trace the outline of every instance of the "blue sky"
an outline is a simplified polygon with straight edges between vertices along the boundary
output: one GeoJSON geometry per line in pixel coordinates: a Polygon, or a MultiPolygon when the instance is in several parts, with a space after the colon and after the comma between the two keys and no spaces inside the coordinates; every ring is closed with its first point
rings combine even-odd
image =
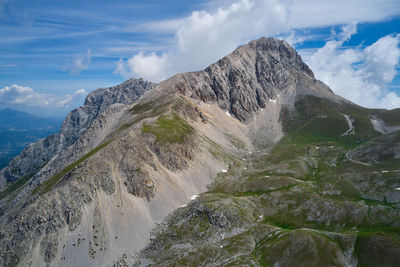
{"type": "Polygon", "coordinates": [[[241,0],[187,1],[183,0],[161,1],[46,1],[0,0],[0,103],[2,107],[9,107],[42,115],[65,115],[69,110],[82,104],[86,94],[93,89],[115,85],[131,77],[160,81],[178,72],[200,70],[250,40],[266,36],[272,36],[286,40],[294,46],[313,70],[317,78],[323,80],[337,93],[361,105],[371,107],[400,108],[400,79],[398,74],[400,57],[399,39],[400,25],[400,1],[356,0],[336,1],[290,0],[241,0]]]}

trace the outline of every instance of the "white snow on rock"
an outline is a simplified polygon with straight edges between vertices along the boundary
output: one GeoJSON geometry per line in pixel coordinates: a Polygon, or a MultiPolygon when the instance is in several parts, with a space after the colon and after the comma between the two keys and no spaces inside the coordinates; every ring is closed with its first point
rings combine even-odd
{"type": "Polygon", "coordinates": [[[232,117],[230,113],[228,111],[224,112],[227,113],[225,114],[229,116],[232,117]]]}
{"type": "Polygon", "coordinates": [[[191,198],[191,200],[194,200],[199,197],[196,195],[192,195],[191,198]]]}
{"type": "Polygon", "coordinates": [[[275,99],[269,99],[269,102],[273,102],[271,103],[276,104],[277,100],[275,99]]]}
{"type": "Polygon", "coordinates": [[[221,172],[225,173],[229,172],[227,170],[223,169],[222,168],[221,172]]]}

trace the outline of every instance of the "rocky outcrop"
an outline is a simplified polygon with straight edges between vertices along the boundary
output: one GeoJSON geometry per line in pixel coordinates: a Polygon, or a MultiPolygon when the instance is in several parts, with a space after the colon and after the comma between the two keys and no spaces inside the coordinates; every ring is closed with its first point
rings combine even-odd
{"type": "MultiPolygon", "coordinates": [[[[10,173],[7,179],[20,186],[3,195],[0,208],[0,266],[28,265],[117,266],[135,263],[139,265],[178,265],[199,266],[231,264],[244,266],[291,265],[298,263],[305,266],[329,265],[354,266],[376,242],[376,254],[381,253],[387,245],[393,246],[386,255],[396,260],[399,247],[398,239],[376,238],[381,228],[389,235],[398,236],[400,187],[399,172],[393,167],[398,159],[384,157],[378,165],[361,163],[348,157],[352,148],[368,148],[371,141],[383,138],[378,150],[398,141],[394,132],[388,142],[374,127],[370,120],[378,111],[359,107],[333,94],[327,86],[317,80],[292,47],[283,41],[262,38],[241,47],[203,71],[179,74],[157,85],[140,80],[132,79],[116,87],[100,89],[88,95],[84,105],[68,114],[60,133],[27,148],[27,152],[1,173],[10,173]],[[350,127],[343,113],[351,117],[354,134],[342,135],[350,127]],[[20,184],[18,179],[26,172],[37,173],[20,184]],[[150,232],[158,224],[150,238],[150,232]]],[[[394,115],[380,109],[379,116],[394,127],[400,124],[394,115]]]]}
{"type": "Polygon", "coordinates": [[[277,98],[286,96],[286,101],[290,101],[298,94],[313,94],[319,96],[340,99],[327,87],[315,79],[313,73],[293,48],[286,42],[270,38],[262,38],[240,47],[231,54],[223,58],[203,71],[180,74],[161,84],[160,87],[172,87],[173,91],[209,103],[216,103],[221,109],[226,110],[242,122],[249,122],[258,111],[270,103],[275,102],[277,98]]]}
{"type": "Polygon", "coordinates": [[[140,79],[130,79],[119,85],[112,87],[98,89],[88,94],[85,100],[84,105],[70,112],[67,116],[63,124],[60,132],[64,137],[66,146],[75,141],[79,137],[81,132],[85,130],[98,115],[112,105],[117,103],[124,104],[131,104],[142,95],[156,86],[156,84],[140,79]]]}
{"type": "MultiPolygon", "coordinates": [[[[18,180],[28,176],[32,176],[35,174],[61,151],[72,145],[87,129],[94,120],[104,111],[112,105],[117,103],[126,104],[131,104],[144,93],[155,87],[154,83],[148,82],[141,79],[131,79],[121,84],[113,87],[98,89],[88,94],[84,105],[70,112],[66,118],[63,124],[59,134],[55,134],[28,146],[21,154],[11,161],[9,165],[0,171],[0,190],[2,190],[10,184],[18,180]]],[[[63,164],[69,163],[65,161],[63,164]]]]}
{"type": "Polygon", "coordinates": [[[381,162],[400,158],[400,129],[399,131],[385,134],[374,139],[360,146],[353,150],[349,154],[350,157],[364,163],[368,164],[372,164],[381,162]]]}
{"type": "Polygon", "coordinates": [[[36,173],[50,161],[58,151],[61,144],[60,136],[59,134],[55,134],[36,142],[38,143],[31,144],[26,148],[16,157],[10,162],[9,166],[0,171],[0,189],[4,189],[7,185],[17,181],[18,180],[28,176],[32,176],[36,173]]]}

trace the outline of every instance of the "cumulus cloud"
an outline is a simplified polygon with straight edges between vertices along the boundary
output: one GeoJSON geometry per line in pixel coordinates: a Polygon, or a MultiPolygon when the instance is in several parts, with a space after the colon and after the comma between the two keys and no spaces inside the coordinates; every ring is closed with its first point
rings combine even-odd
{"type": "Polygon", "coordinates": [[[165,52],[161,55],[157,55],[154,53],[145,54],[143,51],[137,54],[129,59],[126,63],[121,59],[117,62],[117,68],[115,72],[125,77],[129,77],[133,74],[139,77],[146,77],[147,80],[154,81],[159,81],[165,79],[169,73],[168,68],[172,66],[168,61],[168,56],[165,52]]]}
{"type": "Polygon", "coordinates": [[[396,67],[400,61],[400,35],[396,34],[388,35],[381,38],[371,45],[364,48],[360,47],[356,48],[346,48],[342,45],[356,32],[356,24],[349,24],[343,28],[339,34],[333,33],[332,40],[327,41],[323,47],[313,52],[304,52],[302,55],[306,62],[314,72],[316,77],[326,83],[335,93],[348,99],[360,105],[368,107],[395,108],[400,107],[400,97],[394,92],[390,92],[387,88],[397,74],[396,67]]]}
{"type": "Polygon", "coordinates": [[[63,68],[64,71],[66,71],[70,72],[71,75],[75,75],[79,74],[82,70],[87,70],[91,61],[91,49],[88,49],[86,54],[83,55],[81,54],[76,55],[72,60],[72,61],[67,62],[65,66],[63,68]]]}
{"type": "Polygon", "coordinates": [[[346,24],[352,21],[377,21],[400,13],[400,6],[396,0],[381,1],[377,0],[339,0],[335,1],[289,0],[238,0],[234,1],[217,1],[221,6],[214,11],[195,11],[188,17],[170,21],[147,23],[142,28],[146,31],[155,31],[164,32],[169,30],[174,32],[174,38],[169,49],[158,54],[152,53],[140,52],[126,61],[119,60],[116,72],[126,77],[141,77],[154,81],[160,81],[176,73],[181,72],[201,69],[212,63],[233,50],[238,46],[260,36],[275,36],[285,33],[289,33],[293,30],[314,27],[319,27],[331,25],[346,24]]]}
{"type": "Polygon", "coordinates": [[[343,0],[327,1],[305,0],[292,0],[290,6],[291,13],[288,19],[288,24],[294,28],[304,28],[330,26],[341,24],[346,24],[353,21],[366,22],[374,22],[383,20],[395,16],[399,15],[400,7],[398,0],[343,0]]]}
{"type": "Polygon", "coordinates": [[[41,93],[35,92],[35,90],[29,87],[12,84],[14,85],[4,87],[0,89],[0,105],[4,107],[19,108],[24,107],[47,108],[53,109],[56,108],[69,108],[76,105],[77,102],[82,103],[83,99],[88,93],[83,89],[76,90],[73,94],[69,94],[61,96],[50,94],[41,93]]]}
{"type": "Polygon", "coordinates": [[[214,13],[203,11],[195,11],[188,17],[181,22],[176,30],[173,46],[169,50],[159,54],[141,52],[135,55],[125,62],[119,62],[117,70],[121,74],[126,77],[130,76],[139,77],[154,81],[159,81],[168,77],[178,72],[196,70],[203,68],[235,49],[238,45],[249,40],[255,36],[276,34],[282,31],[286,30],[285,22],[288,10],[284,5],[274,0],[256,1],[242,0],[225,7],[221,7],[214,13]]]}

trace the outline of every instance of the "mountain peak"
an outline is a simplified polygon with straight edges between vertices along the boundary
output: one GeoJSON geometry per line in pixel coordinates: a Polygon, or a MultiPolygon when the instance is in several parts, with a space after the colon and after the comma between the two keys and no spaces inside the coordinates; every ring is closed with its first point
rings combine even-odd
{"type": "Polygon", "coordinates": [[[175,76],[161,84],[161,87],[174,88],[177,92],[208,103],[217,103],[219,107],[227,111],[243,122],[248,123],[257,111],[273,103],[280,97],[288,99],[298,94],[317,94],[323,96],[332,97],[333,93],[329,88],[316,80],[311,70],[302,60],[299,54],[287,42],[271,38],[260,38],[238,48],[230,54],[208,67],[204,71],[187,73],[175,76]]]}
{"type": "Polygon", "coordinates": [[[246,44],[202,71],[179,74],[156,85],[141,79],[131,79],[118,86],[98,89],[89,94],[84,105],[68,114],[60,132],[30,145],[5,168],[0,173],[0,266],[57,266],[66,264],[76,266],[132,265],[138,256],[138,265],[203,265],[205,254],[213,264],[252,265],[271,262],[287,265],[324,266],[328,262],[343,267],[367,259],[371,255],[380,260],[372,265],[395,266],[399,261],[400,242],[393,242],[393,236],[398,237],[400,192],[397,187],[400,116],[395,111],[371,110],[359,107],[336,96],[321,82],[317,81],[295,50],[286,42],[270,38],[263,38],[246,44]],[[170,214],[148,238],[152,228],[176,208],[174,213],[170,214]],[[316,255],[303,263],[304,255],[316,255]],[[348,257],[349,251],[358,251],[348,257]]]}
{"type": "Polygon", "coordinates": [[[139,95],[152,88],[157,84],[144,80],[143,78],[136,79],[132,78],[116,86],[105,88],[101,88],[93,91],[88,94],[85,100],[85,105],[89,105],[93,104],[103,106],[102,109],[106,108],[111,103],[129,103],[139,95]]]}
{"type": "Polygon", "coordinates": [[[250,48],[264,54],[265,57],[266,55],[275,56],[280,55],[275,60],[281,59],[281,60],[286,58],[291,65],[291,66],[304,72],[314,78],[314,75],[312,71],[308,66],[308,65],[304,63],[301,57],[297,52],[290,44],[283,40],[276,39],[271,37],[269,38],[263,37],[259,39],[251,41],[246,45],[250,48]]]}

